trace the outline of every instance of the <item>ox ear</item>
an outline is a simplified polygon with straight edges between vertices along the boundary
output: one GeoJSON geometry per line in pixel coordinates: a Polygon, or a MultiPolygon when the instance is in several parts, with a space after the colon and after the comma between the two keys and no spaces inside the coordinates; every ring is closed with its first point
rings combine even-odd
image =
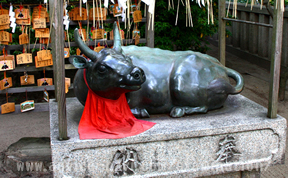
{"type": "Polygon", "coordinates": [[[69,58],[69,62],[75,66],[75,67],[79,69],[86,68],[88,67],[90,63],[87,59],[82,56],[72,56],[70,57],[69,58]]]}
{"type": "Polygon", "coordinates": [[[121,39],[117,23],[116,24],[116,20],[113,25],[113,38],[114,40],[113,49],[118,52],[123,53],[121,46],[121,39]]]}

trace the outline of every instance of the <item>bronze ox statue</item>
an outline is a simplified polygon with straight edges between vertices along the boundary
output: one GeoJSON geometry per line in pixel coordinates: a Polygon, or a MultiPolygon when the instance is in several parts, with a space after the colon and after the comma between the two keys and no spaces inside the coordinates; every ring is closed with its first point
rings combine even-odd
{"type": "Polygon", "coordinates": [[[178,51],[174,52],[155,48],[131,46],[121,46],[121,41],[118,29],[116,23],[114,23],[114,45],[113,49],[107,48],[103,49],[98,53],[92,50],[84,44],[80,38],[77,28],[74,32],[75,40],[80,49],[90,60],[80,56],[71,56],[69,60],[78,70],[75,76],[74,83],[74,92],[79,101],[84,105],[87,97],[88,89],[83,77],[83,69],[86,69],[86,75],[87,83],[93,92],[102,97],[114,100],[118,98],[121,94],[126,93],[126,97],[132,112],[137,117],[149,117],[149,114],[153,114],[170,113],[170,117],[181,117],[186,114],[199,113],[205,113],[209,110],[216,109],[222,107],[229,94],[237,94],[242,91],[244,84],[242,76],[239,73],[220,64],[218,60],[207,55],[191,51],[178,51]],[[229,77],[233,78],[236,82],[236,86],[232,86],[229,82],[229,77]]]}

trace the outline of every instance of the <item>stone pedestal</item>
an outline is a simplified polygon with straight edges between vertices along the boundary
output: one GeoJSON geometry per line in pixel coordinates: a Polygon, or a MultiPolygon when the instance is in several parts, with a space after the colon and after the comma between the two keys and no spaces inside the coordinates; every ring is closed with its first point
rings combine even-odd
{"type": "Polygon", "coordinates": [[[216,177],[257,177],[259,172],[264,170],[269,166],[276,164],[283,164],[284,160],[286,133],[286,119],[280,116],[276,119],[269,119],[266,117],[267,109],[240,95],[235,96],[229,96],[223,108],[214,111],[210,111],[206,114],[197,114],[176,119],[171,118],[167,115],[154,115],[148,120],[157,123],[153,128],[139,135],[121,139],[114,139],[80,140],[78,133],[78,125],[84,107],[80,104],[76,98],[68,98],[67,100],[68,135],[70,139],[66,141],[60,141],[57,139],[58,135],[58,129],[57,106],[54,100],[50,100],[50,119],[52,156],[54,177],[62,177],[66,176],[77,177],[108,177],[121,176],[144,177],[199,177],[217,175],[216,177]]]}

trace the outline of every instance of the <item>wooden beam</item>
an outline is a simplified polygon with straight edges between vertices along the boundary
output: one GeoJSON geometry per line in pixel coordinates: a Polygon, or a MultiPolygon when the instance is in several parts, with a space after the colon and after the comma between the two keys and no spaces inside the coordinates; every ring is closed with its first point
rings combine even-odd
{"type": "Polygon", "coordinates": [[[280,75],[281,56],[282,50],[282,43],[283,23],[283,13],[281,10],[280,6],[281,2],[278,2],[278,7],[274,9],[273,22],[273,33],[272,40],[271,59],[270,80],[269,95],[268,112],[267,116],[270,118],[277,118],[278,98],[279,83],[280,75]]]}
{"type": "Polygon", "coordinates": [[[0,90],[0,94],[6,94],[6,92],[9,93],[23,93],[27,91],[28,92],[38,92],[42,91],[42,92],[46,89],[48,91],[53,91],[54,89],[54,85],[50,85],[48,86],[34,86],[18,87],[12,87],[4,90],[0,90]]]}
{"type": "Polygon", "coordinates": [[[226,32],[226,21],[222,18],[225,18],[226,7],[225,4],[225,0],[219,0],[218,7],[218,29],[219,49],[219,59],[221,63],[221,64],[225,66],[225,61],[226,41],[225,42],[226,38],[225,36],[226,32]]]}
{"type": "Polygon", "coordinates": [[[53,24],[51,29],[52,39],[52,51],[54,67],[54,80],[56,99],[58,103],[58,107],[59,135],[59,140],[66,140],[68,139],[67,134],[67,126],[66,109],[65,86],[65,60],[63,60],[64,52],[64,40],[62,37],[64,33],[63,24],[63,1],[61,0],[51,0],[49,1],[50,7],[50,11],[49,9],[52,24],[53,24]]]}
{"type": "MultiPolygon", "coordinates": [[[[26,91],[29,92],[43,92],[45,90],[49,91],[53,91],[55,90],[55,86],[54,85],[51,85],[47,86],[36,86],[20,87],[14,87],[3,90],[0,90],[0,94],[6,94],[6,92],[9,93],[25,93],[26,91]]],[[[73,84],[71,84],[69,88],[69,90],[73,89],[73,84]]]]}
{"type": "MultiPolygon", "coordinates": [[[[5,46],[0,46],[0,50],[1,50],[5,47],[6,50],[21,50],[22,52],[23,46],[24,45],[3,45],[5,46]]],[[[100,39],[98,40],[97,41],[97,45],[99,41],[101,45],[109,44],[107,45],[113,45],[113,40],[108,40],[100,39]]],[[[123,44],[135,44],[135,41],[131,39],[123,39],[123,44]]],[[[74,42],[70,42],[70,46],[72,47],[76,47],[78,45],[74,42]]],[[[93,46],[95,45],[95,41],[89,41],[89,46],[93,46]]],[[[145,38],[141,38],[140,41],[140,43],[146,43],[146,39],[145,38]]],[[[26,45],[32,49],[33,47],[34,49],[34,44],[28,44],[30,45],[26,45]]],[[[40,48],[40,44],[36,44],[35,48],[40,48]]],[[[66,42],[65,45],[68,46],[68,42],[66,42]]],[[[44,45],[42,44],[41,44],[42,46],[44,45]]]]}
{"type": "MultiPolygon", "coordinates": [[[[35,109],[30,111],[29,110],[29,114],[31,112],[45,112],[49,111],[49,104],[47,103],[35,103],[35,109]]],[[[15,112],[9,113],[9,115],[18,114],[22,113],[20,108],[20,104],[16,104],[18,105],[15,105],[15,112]]],[[[1,111],[1,106],[0,108],[0,113],[1,111]]]]}
{"type": "Polygon", "coordinates": [[[253,25],[262,26],[273,28],[273,25],[262,23],[255,22],[251,21],[242,20],[230,18],[224,18],[222,19],[236,22],[249,24],[253,25]]]}

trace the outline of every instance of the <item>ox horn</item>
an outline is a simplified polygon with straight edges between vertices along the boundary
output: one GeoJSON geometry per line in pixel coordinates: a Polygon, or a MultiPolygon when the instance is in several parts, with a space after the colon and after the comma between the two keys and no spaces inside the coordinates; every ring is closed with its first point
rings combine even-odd
{"type": "Polygon", "coordinates": [[[78,46],[83,53],[89,58],[93,61],[95,62],[100,56],[100,54],[92,50],[85,44],[84,43],[81,39],[79,35],[79,32],[77,28],[74,31],[74,35],[75,41],[78,46]]]}
{"type": "Polygon", "coordinates": [[[114,42],[113,49],[118,52],[122,53],[121,43],[121,39],[117,23],[116,24],[116,20],[113,25],[113,33],[114,37],[113,35],[114,42]]]}

